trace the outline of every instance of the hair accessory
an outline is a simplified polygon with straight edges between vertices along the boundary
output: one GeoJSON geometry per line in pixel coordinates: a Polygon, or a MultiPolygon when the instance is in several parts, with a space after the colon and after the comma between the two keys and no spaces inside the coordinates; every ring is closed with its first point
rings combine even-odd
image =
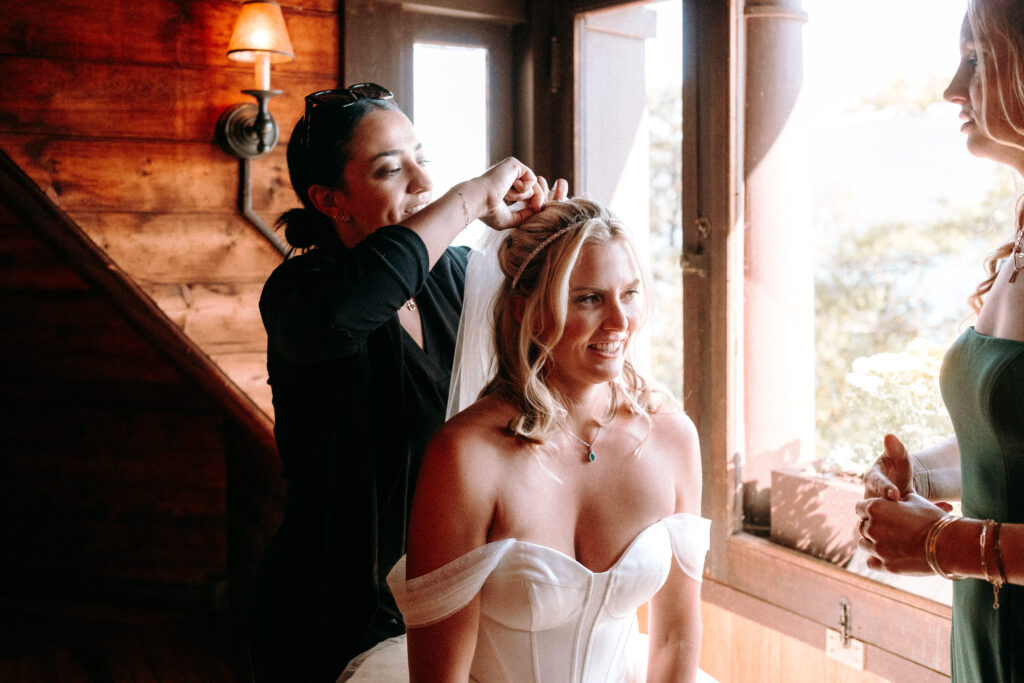
{"type": "Polygon", "coordinates": [[[522,274],[526,267],[539,253],[556,239],[575,227],[578,224],[574,223],[559,230],[547,238],[536,247],[521,264],[514,277],[512,283],[512,289],[515,290],[522,274]]]}
{"type": "Polygon", "coordinates": [[[603,425],[598,421],[598,427],[592,441],[589,443],[567,428],[566,431],[574,438],[586,446],[588,450],[587,462],[594,462],[597,456],[593,449],[593,445],[596,441],[603,425]]]}
{"type": "Polygon", "coordinates": [[[937,520],[928,530],[925,540],[925,558],[929,566],[935,573],[944,578],[951,580],[959,580],[966,577],[960,575],[947,573],[942,570],[937,560],[936,553],[936,547],[938,538],[942,530],[947,526],[957,521],[961,518],[952,514],[948,514],[937,520]]]}

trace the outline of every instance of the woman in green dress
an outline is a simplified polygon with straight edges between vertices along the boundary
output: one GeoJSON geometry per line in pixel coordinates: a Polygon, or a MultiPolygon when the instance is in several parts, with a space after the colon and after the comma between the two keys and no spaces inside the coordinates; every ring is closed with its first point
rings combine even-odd
{"type": "MultiPolygon", "coordinates": [[[[865,476],[865,499],[857,503],[861,547],[870,554],[869,567],[899,573],[936,573],[954,580],[951,646],[952,680],[991,683],[1024,681],[1024,313],[1024,202],[1021,198],[1011,239],[987,259],[988,275],[970,299],[977,318],[945,354],[940,380],[943,397],[953,423],[955,436],[929,449],[909,454],[895,435],[886,435],[883,454],[865,476]],[[963,516],[952,516],[948,500],[960,499],[963,516]]],[[[1024,175],[1024,0],[970,0],[960,35],[961,62],[943,97],[960,107],[967,147],[972,154],[1005,164],[1024,175]]]]}

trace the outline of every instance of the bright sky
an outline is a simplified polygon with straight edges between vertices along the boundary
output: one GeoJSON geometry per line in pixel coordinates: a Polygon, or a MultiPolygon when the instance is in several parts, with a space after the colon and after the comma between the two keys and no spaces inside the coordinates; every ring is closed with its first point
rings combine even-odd
{"type": "Polygon", "coordinates": [[[959,32],[966,6],[966,0],[860,0],[851,3],[832,0],[802,0],[809,19],[804,29],[805,76],[802,103],[811,137],[816,192],[834,192],[857,199],[841,209],[853,220],[867,222],[890,219],[921,220],[949,211],[946,203],[975,205],[983,199],[998,173],[1007,173],[996,163],[969,155],[960,132],[959,106],[942,101],[942,92],[959,63],[959,32]],[[913,117],[857,106],[867,98],[889,92],[899,83],[920,84],[935,101],[927,110],[913,117]]]}
{"type": "MultiPolygon", "coordinates": [[[[900,72],[929,73],[951,77],[957,63],[959,30],[966,6],[965,0],[858,0],[854,2],[842,2],[838,0],[803,0],[803,8],[810,19],[803,29],[805,53],[816,56],[806,64],[805,84],[817,93],[818,107],[839,107],[858,102],[865,92],[884,90],[900,72]]],[[[649,79],[672,78],[663,69],[681,63],[681,1],[673,0],[649,4],[658,12],[658,40],[650,42],[648,56],[649,79]]]]}
{"type": "Polygon", "coordinates": [[[959,59],[958,44],[960,26],[966,7],[966,0],[858,0],[854,2],[840,2],[836,0],[803,0],[803,8],[810,18],[803,31],[805,52],[816,57],[807,61],[805,79],[808,89],[817,93],[815,106],[820,108],[841,107],[854,103],[866,92],[882,91],[901,73],[930,73],[951,78],[959,59]]]}

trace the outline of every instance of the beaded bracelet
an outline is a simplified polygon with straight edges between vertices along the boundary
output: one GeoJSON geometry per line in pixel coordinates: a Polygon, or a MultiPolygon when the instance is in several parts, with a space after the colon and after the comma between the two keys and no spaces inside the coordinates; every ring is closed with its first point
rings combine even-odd
{"type": "Polygon", "coordinates": [[[951,580],[959,580],[964,578],[962,575],[952,574],[944,572],[939,565],[936,555],[936,546],[939,535],[945,527],[960,519],[961,518],[954,515],[948,514],[937,520],[928,530],[925,540],[925,558],[929,566],[935,573],[944,578],[951,580]]]}

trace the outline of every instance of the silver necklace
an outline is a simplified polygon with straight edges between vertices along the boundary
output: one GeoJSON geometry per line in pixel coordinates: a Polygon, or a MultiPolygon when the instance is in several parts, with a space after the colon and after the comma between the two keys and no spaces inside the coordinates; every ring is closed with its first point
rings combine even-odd
{"type": "Polygon", "coordinates": [[[586,441],[567,428],[565,429],[570,435],[588,448],[587,462],[594,462],[597,457],[592,445],[597,442],[596,441],[603,425],[598,421],[598,427],[591,442],[586,441]]]}

